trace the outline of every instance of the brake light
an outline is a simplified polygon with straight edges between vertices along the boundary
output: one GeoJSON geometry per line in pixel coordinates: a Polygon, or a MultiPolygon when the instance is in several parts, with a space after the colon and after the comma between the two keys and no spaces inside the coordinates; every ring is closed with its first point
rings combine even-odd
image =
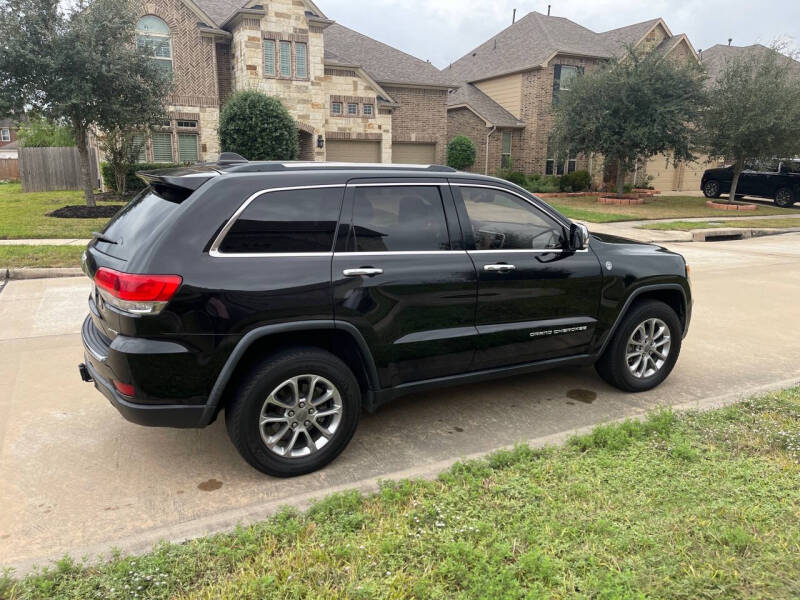
{"type": "Polygon", "coordinates": [[[150,275],[125,273],[104,267],[100,267],[95,274],[94,281],[104,301],[120,310],[140,314],[154,314],[160,312],[167,303],[173,296],[182,283],[182,277],[177,275],[150,275]]]}
{"type": "Polygon", "coordinates": [[[118,392],[124,395],[129,397],[133,397],[135,393],[135,390],[133,385],[120,382],[116,380],[113,380],[113,383],[118,392]]]}

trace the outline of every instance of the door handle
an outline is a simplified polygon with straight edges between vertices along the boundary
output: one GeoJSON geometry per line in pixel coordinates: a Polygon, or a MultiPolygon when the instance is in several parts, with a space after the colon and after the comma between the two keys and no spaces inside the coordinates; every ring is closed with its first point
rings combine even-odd
{"type": "Polygon", "coordinates": [[[343,275],[347,277],[366,276],[372,277],[383,273],[383,269],[379,268],[364,267],[360,268],[343,269],[343,275]]]}
{"type": "Polygon", "coordinates": [[[483,267],[485,271],[494,271],[503,273],[512,271],[516,269],[515,265],[508,264],[502,263],[496,264],[488,264],[483,267]]]}

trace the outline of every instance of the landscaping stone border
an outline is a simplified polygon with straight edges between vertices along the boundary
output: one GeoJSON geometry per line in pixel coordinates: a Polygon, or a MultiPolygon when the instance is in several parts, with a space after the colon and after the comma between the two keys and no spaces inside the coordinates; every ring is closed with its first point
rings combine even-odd
{"type": "Polygon", "coordinates": [[[732,203],[732,204],[716,202],[712,200],[706,200],[706,206],[712,208],[724,210],[735,211],[755,211],[757,208],[757,206],[753,204],[746,204],[732,203]]]}
{"type": "Polygon", "coordinates": [[[600,204],[609,205],[639,205],[644,204],[644,197],[634,193],[620,195],[610,194],[606,195],[602,194],[598,196],[597,202],[600,204]]]}

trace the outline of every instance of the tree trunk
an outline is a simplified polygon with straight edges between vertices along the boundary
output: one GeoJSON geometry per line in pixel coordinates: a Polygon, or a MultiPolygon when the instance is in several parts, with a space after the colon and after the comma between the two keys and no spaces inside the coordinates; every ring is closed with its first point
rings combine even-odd
{"type": "Polygon", "coordinates": [[[728,203],[732,203],[735,201],[736,193],[741,172],[742,172],[744,164],[744,157],[737,157],[734,163],[733,168],[734,171],[729,194],[728,203]]]}
{"type": "Polygon", "coordinates": [[[120,169],[118,165],[114,170],[115,182],[116,191],[120,198],[124,197],[126,191],[127,175],[127,164],[124,169],[120,169]]]}
{"type": "Polygon", "coordinates": [[[624,181],[626,172],[623,166],[623,161],[619,160],[617,162],[616,189],[618,197],[622,197],[624,192],[624,181]]]}
{"type": "Polygon", "coordinates": [[[77,120],[73,119],[73,125],[80,161],[81,177],[84,193],[86,205],[94,208],[96,204],[93,192],[93,181],[91,180],[87,134],[86,129],[81,125],[77,123],[77,120]]]}

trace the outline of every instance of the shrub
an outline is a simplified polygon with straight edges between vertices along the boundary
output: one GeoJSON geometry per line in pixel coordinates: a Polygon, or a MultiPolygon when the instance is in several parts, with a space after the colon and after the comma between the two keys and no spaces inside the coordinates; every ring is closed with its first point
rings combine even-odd
{"type": "Polygon", "coordinates": [[[522,187],[526,187],[528,183],[528,180],[525,174],[519,171],[515,171],[508,169],[501,169],[498,174],[501,178],[513,183],[522,187]]]}
{"type": "Polygon", "coordinates": [[[562,176],[559,182],[559,190],[565,192],[578,192],[588,190],[591,183],[591,176],[588,171],[582,170],[577,170],[573,172],[562,176]]]}
{"type": "Polygon", "coordinates": [[[528,178],[528,183],[526,187],[530,192],[537,193],[554,193],[560,191],[559,181],[559,177],[550,175],[542,176],[537,175],[528,178]]]}
{"type": "MultiPolygon", "coordinates": [[[[166,168],[178,167],[180,165],[176,163],[136,163],[130,167],[127,175],[126,182],[127,192],[133,192],[138,191],[144,188],[146,184],[135,174],[140,171],[147,171],[166,168]]],[[[105,188],[118,194],[116,187],[114,174],[111,165],[105,162],[101,162],[101,174],[105,188]]]]}
{"type": "Polygon", "coordinates": [[[218,130],[222,152],[235,152],[249,160],[296,160],[299,151],[298,132],[296,124],[280,100],[257,91],[241,91],[232,95],[222,108],[218,130]]]}
{"type": "Polygon", "coordinates": [[[471,139],[464,135],[457,135],[448,143],[447,150],[447,165],[453,168],[461,170],[470,167],[475,163],[476,155],[476,148],[471,139]]]}

